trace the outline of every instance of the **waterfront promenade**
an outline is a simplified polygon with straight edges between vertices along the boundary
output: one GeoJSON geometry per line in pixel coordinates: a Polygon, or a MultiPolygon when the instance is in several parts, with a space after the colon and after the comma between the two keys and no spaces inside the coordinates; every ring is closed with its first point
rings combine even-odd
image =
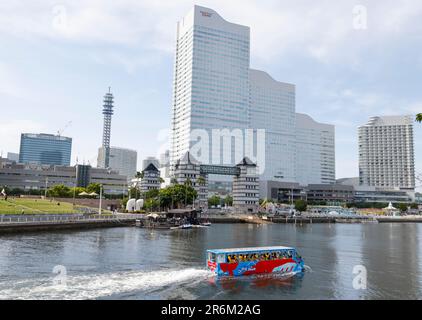
{"type": "MultiPolygon", "coordinates": [[[[100,215],[96,214],[92,215],[74,214],[39,214],[35,215],[0,215],[0,234],[7,233],[32,232],[37,231],[48,231],[66,229],[108,228],[115,227],[134,226],[137,219],[143,220],[148,218],[146,214],[106,214],[100,215]]],[[[274,223],[287,224],[298,224],[345,223],[422,223],[422,216],[400,216],[396,217],[388,216],[363,216],[359,215],[347,216],[311,215],[305,215],[294,217],[263,217],[241,214],[231,214],[227,215],[216,214],[199,218],[200,222],[222,223],[235,224],[239,223],[254,224],[270,224],[274,223]]]]}
{"type": "Polygon", "coordinates": [[[0,234],[5,233],[10,233],[36,231],[41,231],[67,229],[80,229],[89,228],[112,227],[117,227],[133,225],[137,219],[144,218],[146,215],[130,214],[104,215],[58,214],[43,214],[41,215],[0,215],[0,234]]]}

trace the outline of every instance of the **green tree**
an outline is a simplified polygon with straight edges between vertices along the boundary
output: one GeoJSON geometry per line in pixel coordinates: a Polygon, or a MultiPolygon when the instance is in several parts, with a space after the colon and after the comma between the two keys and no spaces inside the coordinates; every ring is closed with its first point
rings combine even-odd
{"type": "Polygon", "coordinates": [[[121,199],[121,204],[123,208],[126,208],[126,205],[129,199],[128,197],[123,197],[125,198],[121,199]]]}
{"type": "Polygon", "coordinates": [[[199,176],[197,180],[198,184],[202,186],[204,186],[206,184],[206,180],[203,176],[199,176]]]}
{"type": "Polygon", "coordinates": [[[100,190],[101,186],[99,183],[91,183],[87,186],[86,191],[86,192],[90,193],[94,192],[98,194],[100,194],[100,190]]]}
{"type": "Polygon", "coordinates": [[[304,200],[300,199],[295,201],[295,210],[300,211],[298,212],[303,212],[307,210],[307,202],[304,200]]]}
{"type": "Polygon", "coordinates": [[[75,195],[75,197],[78,197],[79,194],[83,192],[86,192],[86,189],[82,187],[74,187],[70,189],[70,192],[73,198],[73,195],[75,195]]]}
{"type": "Polygon", "coordinates": [[[150,190],[144,193],[145,199],[153,199],[159,196],[159,190],[157,189],[154,189],[150,190]]]}
{"type": "Polygon", "coordinates": [[[60,185],[56,185],[49,188],[47,192],[48,196],[53,197],[62,197],[66,198],[68,197],[72,197],[73,195],[70,188],[62,184],[60,185]]]}
{"type": "Polygon", "coordinates": [[[404,203],[399,203],[397,206],[398,209],[402,212],[406,212],[408,208],[408,205],[404,203]]]}
{"type": "Polygon", "coordinates": [[[148,200],[147,198],[144,204],[144,208],[151,211],[152,210],[157,210],[160,205],[158,199],[150,198],[148,200]]]}
{"type": "Polygon", "coordinates": [[[416,115],[416,121],[418,122],[422,122],[422,113],[420,113],[416,115]]]}
{"type": "Polygon", "coordinates": [[[228,206],[232,206],[233,204],[233,197],[229,195],[227,195],[224,200],[224,203],[228,206]]]}
{"type": "Polygon", "coordinates": [[[221,200],[220,196],[216,195],[213,196],[208,199],[208,205],[211,206],[216,206],[221,204],[221,200]]]}
{"type": "Polygon", "coordinates": [[[140,192],[137,187],[131,187],[129,188],[129,192],[130,198],[132,198],[139,199],[141,196],[140,192]]]}

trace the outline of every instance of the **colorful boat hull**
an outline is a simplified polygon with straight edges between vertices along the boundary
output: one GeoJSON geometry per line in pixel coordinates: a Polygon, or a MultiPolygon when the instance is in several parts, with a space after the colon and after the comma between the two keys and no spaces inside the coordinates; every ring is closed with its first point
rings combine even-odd
{"type": "MultiPolygon", "coordinates": [[[[301,257],[296,254],[296,250],[290,247],[288,252],[292,252],[291,257],[287,258],[263,260],[244,261],[232,262],[213,261],[209,258],[207,261],[207,266],[210,271],[214,272],[218,276],[226,276],[233,277],[273,273],[286,274],[304,272],[304,263],[301,257]]],[[[220,255],[225,255],[224,251],[219,251],[213,251],[220,255]]],[[[240,255],[245,252],[239,251],[240,255]]]]}

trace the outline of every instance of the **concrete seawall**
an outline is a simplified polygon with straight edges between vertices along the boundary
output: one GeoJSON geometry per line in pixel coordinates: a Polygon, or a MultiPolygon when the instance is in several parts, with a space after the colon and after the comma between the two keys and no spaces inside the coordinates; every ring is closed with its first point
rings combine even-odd
{"type": "Polygon", "coordinates": [[[86,217],[75,215],[69,215],[67,216],[36,216],[16,217],[18,216],[6,217],[2,216],[0,222],[0,234],[28,232],[49,231],[57,230],[74,229],[102,228],[119,227],[135,225],[135,220],[140,218],[136,216],[90,216],[86,217]]]}
{"type": "Polygon", "coordinates": [[[127,222],[121,222],[99,221],[96,222],[62,222],[58,223],[38,224],[34,224],[30,223],[26,224],[18,224],[0,225],[0,234],[11,233],[33,232],[44,231],[64,230],[69,229],[82,229],[112,227],[120,227],[132,225],[135,223],[133,221],[127,222]]]}

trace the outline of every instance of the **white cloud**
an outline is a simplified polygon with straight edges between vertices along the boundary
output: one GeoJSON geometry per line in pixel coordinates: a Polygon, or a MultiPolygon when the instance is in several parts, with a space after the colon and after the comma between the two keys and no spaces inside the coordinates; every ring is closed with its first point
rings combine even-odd
{"type": "MultiPolygon", "coordinates": [[[[209,6],[229,21],[251,26],[252,48],[252,56],[263,61],[270,61],[275,57],[280,58],[289,54],[305,54],[322,62],[344,59],[352,63],[356,63],[356,52],[372,44],[375,37],[377,41],[390,41],[392,35],[415,34],[420,30],[418,17],[422,12],[422,2],[407,0],[388,0],[381,3],[368,3],[368,29],[358,31],[353,28],[353,9],[356,4],[355,0],[336,1],[328,0],[317,2],[300,0],[293,3],[289,1],[247,1],[235,0],[229,1],[216,0],[212,1],[202,1],[202,5],[209,6]]],[[[0,33],[9,34],[27,38],[34,36],[51,38],[60,41],[69,41],[88,44],[97,43],[131,46],[141,45],[146,48],[170,54],[174,47],[175,25],[195,2],[190,0],[169,1],[135,0],[106,1],[94,0],[64,0],[59,3],[35,0],[23,2],[3,2],[0,6],[0,33]]]]}
{"type": "Polygon", "coordinates": [[[0,150],[3,151],[3,155],[6,156],[6,152],[19,152],[20,133],[29,132],[39,132],[43,131],[44,127],[42,124],[31,120],[17,119],[7,119],[3,117],[0,120],[0,150]]]}
{"type": "Polygon", "coordinates": [[[5,64],[0,62],[0,95],[4,96],[5,95],[16,97],[19,97],[22,92],[22,88],[21,87],[14,71],[11,67],[5,64]]]}

